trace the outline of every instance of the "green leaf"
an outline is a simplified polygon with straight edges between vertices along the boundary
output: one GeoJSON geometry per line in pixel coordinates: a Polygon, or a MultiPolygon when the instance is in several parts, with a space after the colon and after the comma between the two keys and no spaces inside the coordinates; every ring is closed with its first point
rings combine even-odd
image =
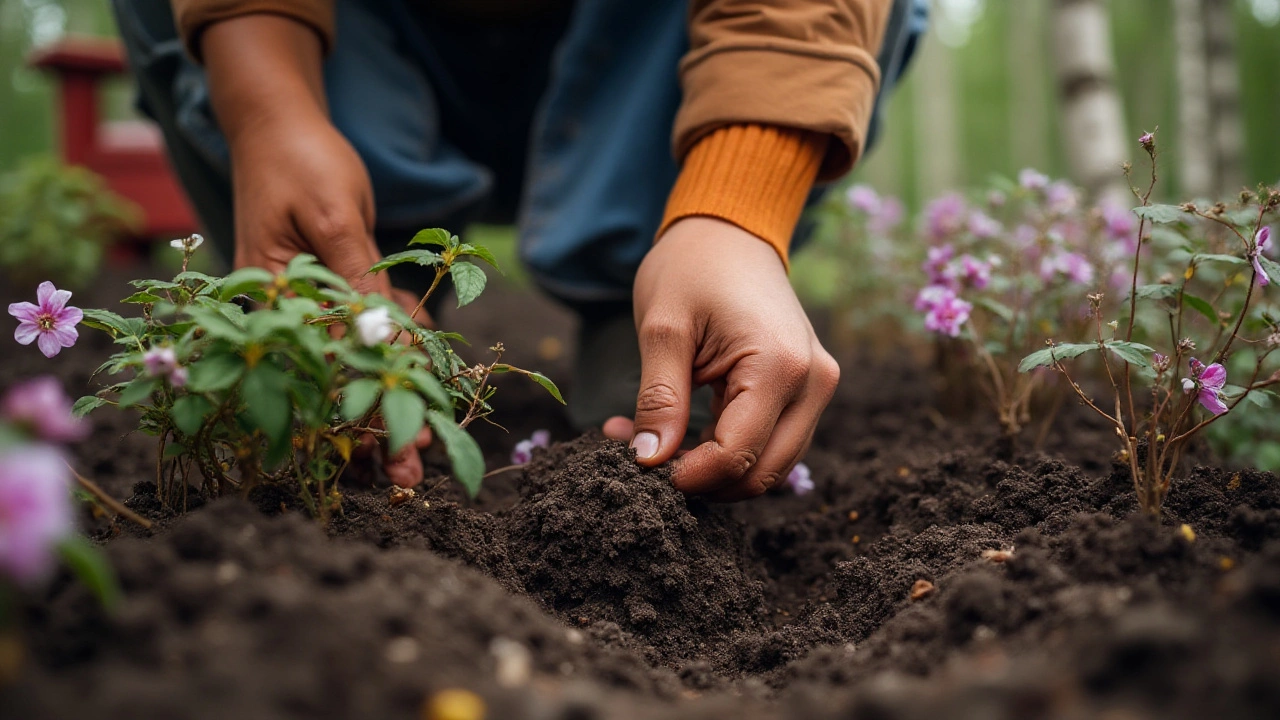
{"type": "Polygon", "coordinates": [[[1056,361],[1071,359],[1088,352],[1098,350],[1098,345],[1094,343],[1073,343],[1056,345],[1039,350],[1026,356],[1019,365],[1018,370],[1024,373],[1041,366],[1053,366],[1056,361]]]}
{"type": "Polygon", "coordinates": [[[111,609],[119,603],[121,594],[114,572],[102,552],[82,536],[73,534],[58,542],[57,551],[62,560],[76,577],[90,589],[104,607],[111,609]]]}
{"type": "Polygon", "coordinates": [[[985,297],[976,299],[975,304],[987,310],[1006,322],[1012,322],[1014,315],[1013,310],[1007,306],[991,298],[985,297]]]}
{"type": "Polygon", "coordinates": [[[382,387],[381,383],[376,380],[367,378],[361,378],[353,381],[343,388],[340,412],[342,417],[348,421],[356,420],[364,415],[377,399],[382,387]]]}
{"type": "Polygon", "coordinates": [[[1235,265],[1246,265],[1247,261],[1237,256],[1221,254],[1197,254],[1192,256],[1192,262],[1196,264],[1207,262],[1220,263],[1235,265]]]}
{"type": "Polygon", "coordinates": [[[301,280],[326,285],[346,291],[351,289],[349,282],[320,263],[315,256],[308,254],[299,254],[292,259],[286,267],[284,274],[290,282],[301,280]]]}
{"type": "Polygon", "coordinates": [[[496,269],[500,270],[496,258],[490,250],[482,246],[469,243],[464,243],[458,249],[458,256],[473,256],[481,259],[496,269]]]}
{"type": "Polygon", "coordinates": [[[1190,294],[1184,293],[1182,298],[1184,305],[1188,306],[1208,319],[1213,325],[1218,325],[1221,321],[1216,312],[1210,303],[1202,298],[1190,294]]]}
{"type": "Polygon", "coordinates": [[[237,296],[255,291],[260,291],[274,281],[274,275],[265,269],[257,267],[247,267],[233,272],[224,279],[218,295],[219,299],[225,302],[237,296]]]}
{"type": "Polygon", "coordinates": [[[435,435],[444,443],[446,451],[451,463],[454,475],[472,497],[478,492],[484,476],[484,461],[482,453],[473,438],[462,428],[457,425],[450,416],[436,410],[430,410],[427,414],[427,419],[435,435]]]}
{"type": "Polygon", "coordinates": [[[1280,264],[1264,256],[1260,256],[1259,260],[1271,283],[1275,283],[1280,284],[1280,264]]]}
{"type": "Polygon", "coordinates": [[[186,395],[175,400],[170,413],[175,426],[183,433],[189,436],[194,435],[199,431],[209,413],[213,410],[213,404],[200,395],[186,395]]]}
{"type": "Polygon", "coordinates": [[[368,273],[376,273],[394,266],[411,262],[424,266],[434,266],[443,262],[442,256],[436,252],[428,250],[408,250],[388,255],[369,269],[368,273]]]}
{"type": "Polygon", "coordinates": [[[452,409],[452,402],[442,383],[423,367],[414,367],[407,371],[406,376],[418,391],[439,408],[446,409],[452,409]]]}
{"type": "Polygon", "coordinates": [[[224,279],[211,276],[207,274],[195,271],[187,271],[181,273],[175,277],[175,281],[179,282],[192,281],[196,281],[206,285],[211,285],[216,287],[223,283],[224,279]]]}
{"type": "Polygon", "coordinates": [[[89,308],[82,311],[84,316],[82,323],[86,326],[105,331],[117,338],[126,337],[141,338],[146,332],[146,322],[141,318],[125,318],[115,313],[105,310],[89,308]]]}
{"type": "Polygon", "coordinates": [[[1155,223],[1171,223],[1186,220],[1189,216],[1178,207],[1173,205],[1157,204],[1155,205],[1141,206],[1134,209],[1134,213],[1140,217],[1155,223]]]}
{"type": "Polygon", "coordinates": [[[415,234],[408,244],[411,245],[421,245],[438,246],[446,249],[454,246],[458,243],[457,238],[447,231],[439,228],[423,229],[415,234]]]}
{"type": "Polygon", "coordinates": [[[151,394],[159,387],[159,379],[142,375],[126,385],[121,392],[117,405],[122,408],[130,407],[150,398],[151,394]]]}
{"type": "Polygon", "coordinates": [[[383,418],[388,432],[390,450],[393,454],[413,441],[424,425],[427,409],[426,402],[416,392],[400,387],[395,387],[386,391],[383,395],[381,406],[383,418]]]}
{"type": "Polygon", "coordinates": [[[239,344],[248,340],[244,329],[218,310],[202,306],[190,306],[186,308],[187,315],[198,325],[203,328],[209,337],[224,339],[239,344]]]}
{"type": "Polygon", "coordinates": [[[133,294],[121,300],[121,303],[132,304],[148,304],[157,302],[164,299],[145,290],[133,294]]]}
{"type": "Polygon", "coordinates": [[[285,372],[269,362],[262,362],[246,372],[241,389],[241,396],[245,403],[245,414],[252,425],[263,432],[269,443],[267,464],[273,466],[283,460],[291,448],[292,406],[287,390],[289,379],[285,372]]]}
{"type": "Polygon", "coordinates": [[[449,268],[458,300],[458,307],[463,307],[477,298],[484,289],[487,279],[483,270],[472,262],[456,262],[449,268]]]}
{"type": "Polygon", "coordinates": [[[557,386],[550,379],[538,372],[529,372],[528,375],[533,381],[542,387],[558,401],[562,404],[566,404],[557,386]]]}
{"type": "Polygon", "coordinates": [[[1178,294],[1180,289],[1180,285],[1170,284],[1150,284],[1138,286],[1135,293],[1137,298],[1141,300],[1162,300],[1175,298],[1178,294]]]}
{"type": "Polygon", "coordinates": [[[1151,368],[1151,361],[1147,358],[1155,352],[1154,348],[1138,343],[1115,340],[1109,340],[1104,343],[1107,349],[1124,361],[1132,365],[1144,368],[1151,368]]]}
{"type": "Polygon", "coordinates": [[[241,357],[232,353],[219,353],[206,356],[188,366],[189,380],[186,389],[191,392],[200,393],[215,392],[227,389],[239,381],[245,370],[245,363],[241,357]]]}
{"type": "Polygon", "coordinates": [[[94,395],[82,397],[72,406],[72,414],[76,417],[83,417],[94,410],[107,404],[107,400],[94,395]]]}

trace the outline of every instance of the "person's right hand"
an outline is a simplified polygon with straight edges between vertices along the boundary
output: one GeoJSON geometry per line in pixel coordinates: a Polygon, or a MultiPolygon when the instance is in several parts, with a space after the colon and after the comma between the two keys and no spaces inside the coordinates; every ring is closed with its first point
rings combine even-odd
{"type": "MultiPolygon", "coordinates": [[[[371,181],[360,156],[329,120],[322,82],[320,39],[311,28],[281,16],[253,13],[215,23],[204,31],[201,42],[213,106],[230,148],[235,222],[235,267],[255,266],[279,273],[297,253],[311,253],[362,293],[377,293],[395,300],[412,314],[417,300],[392,289],[386,273],[366,274],[381,257],[373,238],[374,205],[371,181]]],[[[423,468],[417,449],[431,443],[430,432],[424,429],[415,444],[384,460],[384,469],[394,484],[409,488],[422,482],[423,468]]],[[[430,325],[425,313],[413,319],[430,325]]]]}

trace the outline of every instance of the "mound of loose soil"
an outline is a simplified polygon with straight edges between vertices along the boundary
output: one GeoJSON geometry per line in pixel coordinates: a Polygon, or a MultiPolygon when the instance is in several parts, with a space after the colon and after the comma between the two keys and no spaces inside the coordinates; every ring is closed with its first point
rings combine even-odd
{"type": "MultiPolygon", "coordinates": [[[[476,501],[431,478],[411,500],[392,504],[385,488],[345,487],[344,512],[326,529],[274,502],[215,501],[178,518],[155,503],[154,486],[139,482],[131,506],[159,521],[153,533],[98,525],[127,596],[115,613],[105,613],[65,575],[23,607],[28,656],[13,684],[0,691],[0,717],[203,718],[416,718],[434,691],[465,687],[483,696],[491,717],[537,720],[601,718],[1056,718],[1270,718],[1280,716],[1280,483],[1274,475],[1202,465],[1177,482],[1159,523],[1137,515],[1127,470],[1111,463],[1108,432],[1084,413],[1067,413],[1041,452],[993,457],[994,435],[982,422],[945,420],[923,372],[906,362],[864,363],[839,392],[808,456],[818,490],[804,497],[782,493],[726,508],[686,499],[671,489],[666,470],[641,470],[621,445],[588,435],[537,452],[529,467],[492,477],[476,501]]],[[[78,459],[113,489],[150,479],[144,438],[117,445],[123,426],[102,426],[78,459]]],[[[571,437],[534,388],[504,385],[513,435],[484,438],[492,467],[503,464],[513,442],[538,426],[571,437]]],[[[444,467],[433,449],[427,465],[444,467]]]]}

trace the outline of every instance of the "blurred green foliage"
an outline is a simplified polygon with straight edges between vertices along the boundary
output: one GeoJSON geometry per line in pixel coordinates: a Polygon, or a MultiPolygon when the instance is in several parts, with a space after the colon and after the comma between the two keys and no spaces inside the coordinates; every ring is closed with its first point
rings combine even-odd
{"type": "Polygon", "coordinates": [[[110,192],[99,176],[83,168],[64,166],[53,158],[39,157],[25,160],[19,169],[0,178],[0,266],[15,282],[24,283],[52,280],[59,286],[84,287],[96,274],[106,245],[135,227],[140,220],[140,212],[132,204],[110,192]]]}

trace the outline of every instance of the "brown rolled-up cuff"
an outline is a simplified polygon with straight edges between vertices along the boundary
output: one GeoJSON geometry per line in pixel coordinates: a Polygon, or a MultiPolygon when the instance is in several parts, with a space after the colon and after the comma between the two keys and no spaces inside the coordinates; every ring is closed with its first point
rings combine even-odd
{"type": "Polygon", "coordinates": [[[172,0],[174,15],[179,33],[189,53],[199,62],[203,61],[200,49],[200,38],[205,29],[218,22],[246,15],[257,14],[270,14],[285,17],[310,27],[319,35],[325,54],[332,47],[335,27],[333,0],[172,0]]]}

